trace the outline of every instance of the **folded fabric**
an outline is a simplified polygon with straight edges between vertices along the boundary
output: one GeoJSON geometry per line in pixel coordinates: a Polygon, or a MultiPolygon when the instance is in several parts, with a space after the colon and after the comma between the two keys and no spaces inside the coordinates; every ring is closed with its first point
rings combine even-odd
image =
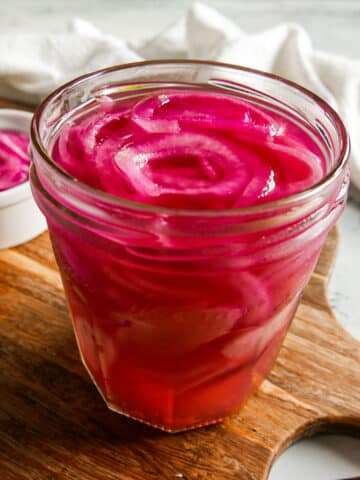
{"type": "Polygon", "coordinates": [[[102,33],[91,24],[80,19],[73,20],[65,33],[38,33],[30,34],[14,33],[0,34],[0,96],[36,104],[50,91],[66,81],[84,73],[111,65],[152,58],[192,58],[214,60],[247,66],[274,73],[296,82],[318,94],[336,109],[345,122],[352,142],[351,165],[351,176],[353,184],[360,190],[360,60],[354,60],[313,49],[309,35],[298,25],[286,24],[255,34],[249,34],[215,10],[201,3],[195,3],[188,11],[185,17],[151,39],[132,44],[116,37],[102,33]]]}

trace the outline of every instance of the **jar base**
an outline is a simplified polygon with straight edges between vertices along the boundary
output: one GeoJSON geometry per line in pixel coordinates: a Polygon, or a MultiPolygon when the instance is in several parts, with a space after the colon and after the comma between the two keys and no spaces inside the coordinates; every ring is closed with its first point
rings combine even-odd
{"type": "MultiPolygon", "coordinates": [[[[122,415],[127,418],[134,420],[146,425],[160,430],[165,432],[174,434],[191,430],[220,423],[226,419],[233,415],[233,414],[226,415],[218,418],[202,421],[204,422],[198,422],[192,425],[180,428],[170,428],[164,425],[149,421],[136,415],[122,409],[118,406],[110,402],[104,395],[101,389],[90,370],[83,356],[79,350],[81,361],[90,378],[108,409],[113,412],[122,415]]],[[[242,407],[240,405],[239,409],[242,407]]]]}

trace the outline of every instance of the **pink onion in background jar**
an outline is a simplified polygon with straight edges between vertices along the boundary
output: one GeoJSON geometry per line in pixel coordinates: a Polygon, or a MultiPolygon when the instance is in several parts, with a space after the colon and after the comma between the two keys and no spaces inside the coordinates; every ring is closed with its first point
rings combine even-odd
{"type": "Polygon", "coordinates": [[[0,129],[0,191],[8,190],[28,180],[29,175],[30,159],[28,154],[29,140],[29,135],[25,132],[8,129],[0,129]]]}
{"type": "Polygon", "coordinates": [[[349,180],[347,161],[349,141],[340,118],[326,103],[301,87],[271,75],[234,66],[196,61],[159,61],[120,66],[89,74],[65,85],[48,97],[37,112],[32,126],[33,164],[30,177],[35,198],[46,217],[54,250],[59,265],[82,360],[110,409],[168,431],[177,431],[217,422],[236,412],[269,372],[327,235],[344,208],[349,180]]]}
{"type": "Polygon", "coordinates": [[[16,246],[30,240],[46,230],[46,221],[33,199],[29,181],[30,156],[29,145],[29,133],[32,116],[31,112],[15,109],[0,108],[0,250],[16,246]]]}

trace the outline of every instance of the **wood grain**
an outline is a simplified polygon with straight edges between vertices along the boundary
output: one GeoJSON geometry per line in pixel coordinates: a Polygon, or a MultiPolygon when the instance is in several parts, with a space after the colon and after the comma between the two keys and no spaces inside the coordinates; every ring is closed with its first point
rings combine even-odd
{"type": "Polygon", "coordinates": [[[329,235],[318,263],[281,350],[275,366],[259,390],[249,401],[240,413],[219,425],[174,435],[155,430],[109,411],[91,382],[80,361],[55,261],[51,249],[47,233],[22,246],[0,252],[0,475],[5,480],[156,480],[265,480],[276,456],[297,438],[319,431],[343,431],[360,435],[360,344],[344,331],[335,318],[326,298],[326,288],[338,245],[338,232],[335,228],[329,235]]]}

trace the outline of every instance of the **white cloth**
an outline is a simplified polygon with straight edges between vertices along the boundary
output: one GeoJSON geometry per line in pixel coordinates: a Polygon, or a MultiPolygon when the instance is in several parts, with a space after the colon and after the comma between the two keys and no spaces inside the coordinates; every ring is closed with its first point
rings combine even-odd
{"type": "Polygon", "coordinates": [[[313,49],[309,36],[300,26],[293,24],[280,25],[260,33],[248,34],[215,10],[201,3],[195,3],[181,20],[149,40],[131,44],[121,39],[103,33],[87,22],[79,19],[74,20],[65,33],[0,34],[0,96],[36,103],[53,89],[68,80],[86,72],[116,64],[151,58],[193,58],[208,59],[243,65],[275,73],[298,83],[320,95],[338,111],[347,126],[352,144],[351,164],[353,184],[360,189],[360,60],[353,60],[313,49]]]}

